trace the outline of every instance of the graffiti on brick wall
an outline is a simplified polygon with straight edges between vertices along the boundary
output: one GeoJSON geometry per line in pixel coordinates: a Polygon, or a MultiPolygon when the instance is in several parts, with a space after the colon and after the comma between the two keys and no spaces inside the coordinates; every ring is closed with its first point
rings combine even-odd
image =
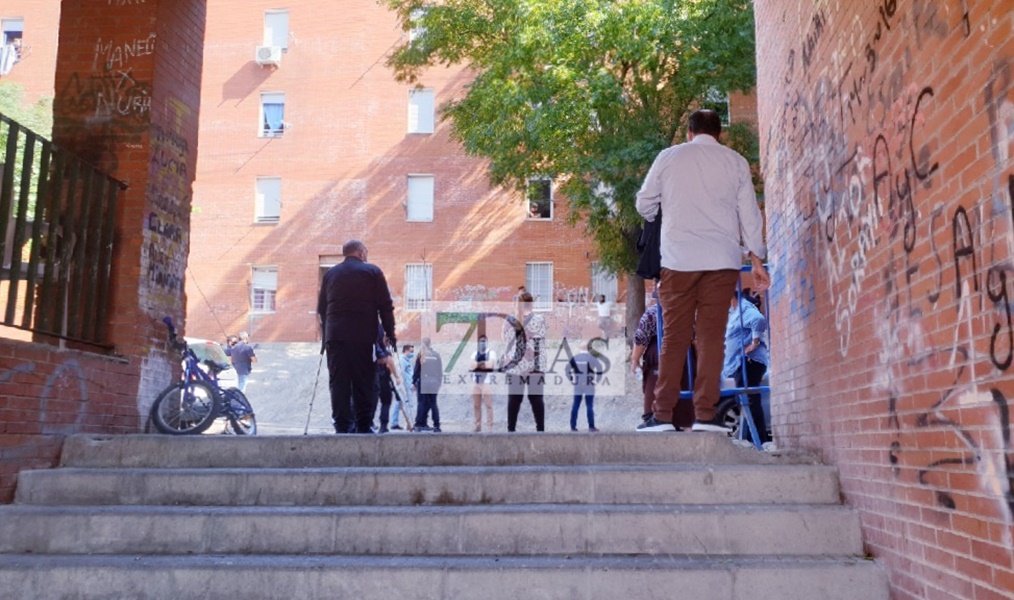
{"type": "MultiPolygon", "coordinates": [[[[72,358],[60,363],[45,380],[38,398],[38,417],[39,433],[43,435],[67,435],[81,431],[88,412],[88,379],[79,362],[72,358]]],[[[0,371],[0,384],[36,383],[36,363],[24,363],[4,371],[0,371]]]]}
{"type": "Polygon", "coordinates": [[[775,313],[786,330],[784,339],[804,340],[783,351],[792,363],[812,361],[806,329],[819,304],[823,318],[832,313],[842,360],[855,345],[854,324],[873,330],[880,349],[873,393],[884,393],[891,438],[888,456],[897,478],[924,489],[941,510],[978,510],[975,496],[985,495],[995,503],[995,517],[1014,524],[1014,470],[1011,458],[1009,387],[1002,385],[1014,361],[1014,324],[1012,320],[1014,269],[1014,61],[1007,59],[988,66],[991,75],[980,96],[989,122],[972,125],[988,131],[993,162],[992,185],[979,196],[945,197],[975,186],[952,186],[942,173],[959,173],[962,166],[948,163],[958,154],[926,121],[939,122],[953,104],[929,81],[912,81],[921,46],[957,32],[966,44],[976,44],[966,1],[913,0],[910,4],[879,0],[864,22],[855,22],[850,36],[826,36],[823,32],[836,28],[818,2],[801,35],[801,45],[790,48],[784,68],[785,98],[766,135],[766,178],[769,194],[795,200],[768,203],[772,259],[784,276],[770,290],[775,313]]]}
{"type": "Polygon", "coordinates": [[[108,171],[116,171],[119,166],[119,158],[112,149],[117,141],[137,142],[148,130],[152,107],[152,83],[135,76],[132,64],[137,58],[151,54],[155,51],[156,33],[124,39],[112,39],[98,38],[93,47],[91,71],[73,73],[54,99],[54,120],[56,128],[62,131],[65,139],[82,157],[108,171]]]}
{"type": "Polygon", "coordinates": [[[191,110],[181,101],[170,99],[167,103],[171,117],[164,124],[153,124],[151,128],[149,175],[147,194],[150,204],[145,231],[145,243],[142,253],[142,266],[147,274],[148,302],[156,317],[168,307],[175,306],[183,289],[187,257],[191,184],[188,167],[191,156],[191,145],[183,133],[184,124],[188,122],[191,110]]]}

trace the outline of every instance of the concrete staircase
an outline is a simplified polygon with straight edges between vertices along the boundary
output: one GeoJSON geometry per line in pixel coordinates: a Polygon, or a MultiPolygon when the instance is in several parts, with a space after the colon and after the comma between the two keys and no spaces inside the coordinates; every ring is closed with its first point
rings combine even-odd
{"type": "Polygon", "coordinates": [[[841,505],[836,470],[737,447],[719,434],[501,434],[279,437],[72,436],[66,440],[60,469],[22,472],[14,505],[0,506],[0,595],[4,598],[216,598],[517,599],[888,600],[884,570],[864,558],[857,513],[841,505]]]}

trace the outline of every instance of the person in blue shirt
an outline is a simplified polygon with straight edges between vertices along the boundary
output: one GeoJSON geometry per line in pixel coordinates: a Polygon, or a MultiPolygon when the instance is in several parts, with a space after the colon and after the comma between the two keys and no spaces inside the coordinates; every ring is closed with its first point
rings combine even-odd
{"type": "Polygon", "coordinates": [[[256,363],[257,359],[253,348],[249,343],[249,334],[245,331],[240,333],[238,337],[231,337],[225,350],[226,355],[230,357],[233,367],[237,374],[237,386],[240,391],[245,393],[247,381],[252,370],[252,364],[256,363]]]}
{"type": "MultiPolygon", "coordinates": [[[[747,287],[741,294],[734,292],[731,300],[725,336],[725,356],[722,376],[734,379],[737,387],[744,387],[744,369],[746,378],[746,386],[751,387],[760,385],[769,365],[769,354],[765,339],[767,328],[767,321],[759,309],[759,298],[755,298],[747,287]]],[[[748,395],[751,413],[761,439],[760,444],[770,441],[766,428],[760,393],[748,395]]]]}
{"type": "Polygon", "coordinates": [[[400,357],[400,365],[402,372],[403,380],[405,384],[401,389],[404,394],[404,399],[396,399],[391,408],[390,425],[390,430],[401,430],[400,421],[400,414],[403,409],[405,411],[406,419],[408,421],[408,411],[413,404],[411,383],[413,379],[415,354],[414,353],[414,345],[410,344],[404,344],[402,350],[400,357]]]}

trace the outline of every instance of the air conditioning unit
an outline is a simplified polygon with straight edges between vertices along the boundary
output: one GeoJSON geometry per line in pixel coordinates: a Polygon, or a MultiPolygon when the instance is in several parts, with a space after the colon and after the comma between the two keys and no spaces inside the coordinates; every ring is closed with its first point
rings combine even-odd
{"type": "Polygon", "coordinates": [[[256,50],[256,62],[260,65],[269,65],[280,66],[282,55],[282,48],[278,46],[259,46],[256,50]]]}

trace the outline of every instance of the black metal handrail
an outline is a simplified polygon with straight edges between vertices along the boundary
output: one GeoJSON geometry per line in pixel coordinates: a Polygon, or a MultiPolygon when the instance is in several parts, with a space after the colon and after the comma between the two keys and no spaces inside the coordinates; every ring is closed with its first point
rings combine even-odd
{"type": "Polygon", "coordinates": [[[0,140],[6,137],[0,169],[0,245],[3,251],[0,269],[0,324],[52,337],[99,346],[108,346],[105,328],[109,301],[116,207],[119,195],[126,185],[83,161],[10,118],[0,113],[0,140]]]}

